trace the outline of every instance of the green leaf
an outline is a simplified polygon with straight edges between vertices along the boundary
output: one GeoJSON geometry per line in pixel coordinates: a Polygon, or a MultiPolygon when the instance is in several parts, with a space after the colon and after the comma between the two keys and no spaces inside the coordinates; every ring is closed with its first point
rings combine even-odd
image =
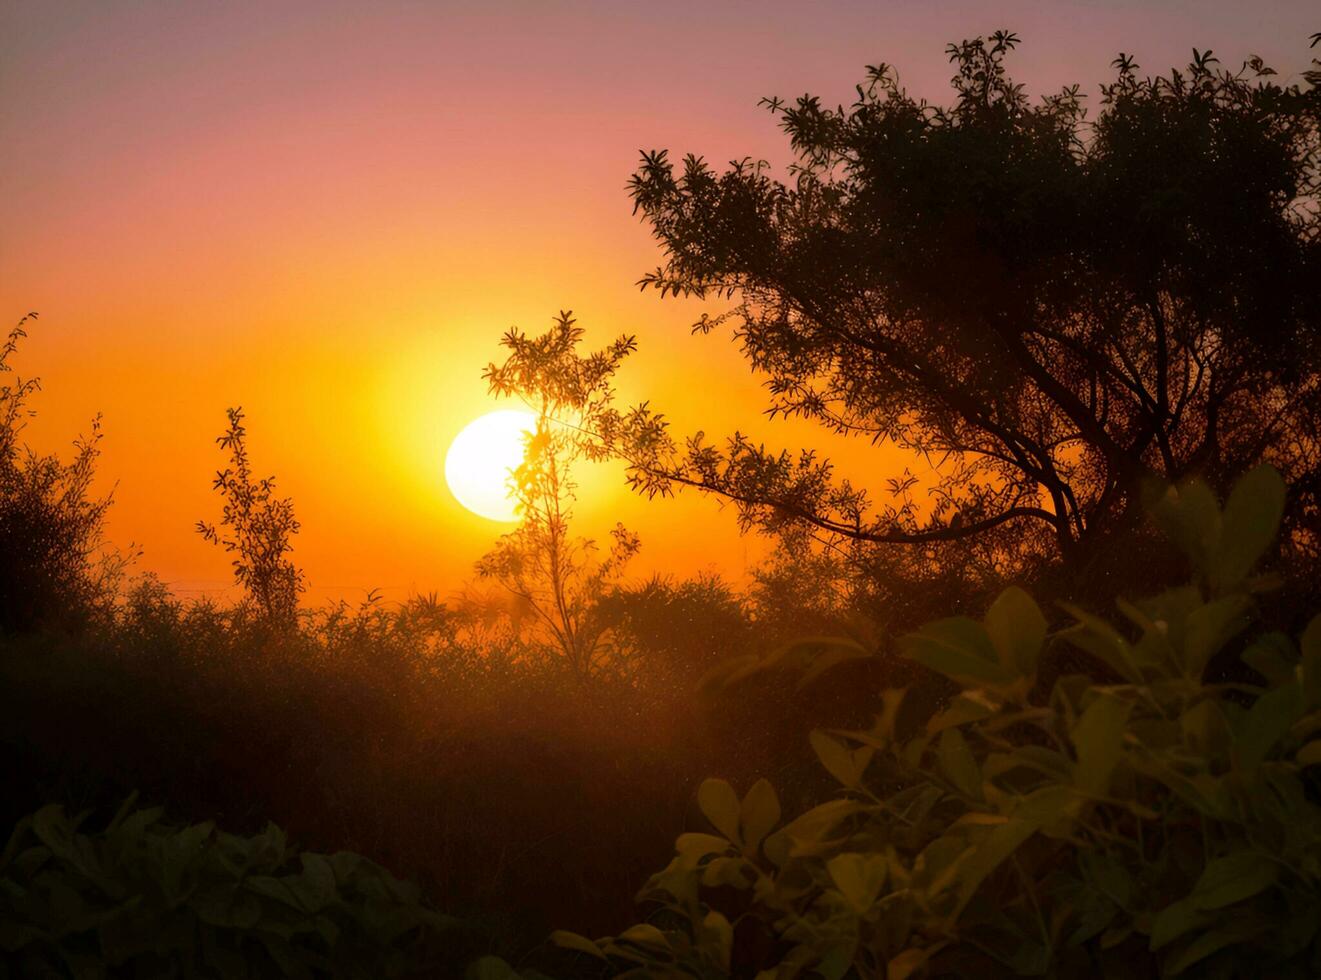
{"type": "Polygon", "coordinates": [[[1182,666],[1185,677],[1200,679],[1211,658],[1250,623],[1251,598],[1242,594],[1233,594],[1207,603],[1196,609],[1187,617],[1182,652],[1182,666]]]}
{"type": "Polygon", "coordinates": [[[937,734],[945,729],[988,718],[998,710],[998,706],[986,696],[984,692],[977,690],[965,691],[954,697],[945,711],[931,718],[926,725],[928,734],[937,734]]]}
{"type": "Polygon", "coordinates": [[[1130,644],[1109,622],[1070,603],[1061,603],[1062,607],[1077,620],[1078,624],[1061,634],[1067,641],[1095,657],[1120,677],[1131,683],[1142,684],[1143,678],[1134,657],[1130,644]]]}
{"type": "Polygon", "coordinates": [[[1000,663],[1015,674],[1024,677],[1034,677],[1047,629],[1047,624],[1036,603],[1024,590],[1015,586],[1004,590],[988,609],[985,619],[985,629],[997,653],[1000,663]]]}
{"type": "Polygon", "coordinates": [[[835,885],[848,903],[860,915],[866,914],[874,904],[884,884],[887,870],[887,863],[885,857],[876,853],[843,853],[835,856],[827,862],[826,869],[835,885]]]}
{"type": "Polygon", "coordinates": [[[1213,919],[1211,915],[1196,908],[1189,897],[1168,904],[1156,917],[1151,929],[1149,948],[1153,951],[1162,948],[1193,929],[1200,928],[1213,919]]]}
{"type": "Polygon", "coordinates": [[[1098,694],[1084,711],[1072,729],[1071,736],[1077,756],[1075,783],[1084,792],[1094,796],[1106,795],[1112,775],[1122,756],[1122,740],[1132,708],[1131,703],[1108,694],[1098,694]]]}
{"type": "Polygon", "coordinates": [[[834,778],[847,788],[858,788],[864,773],[875,751],[869,746],[864,746],[851,752],[845,745],[823,732],[816,730],[809,735],[809,740],[821,763],[834,778]]]}
{"type": "Polygon", "coordinates": [[[486,955],[475,961],[468,966],[464,974],[465,980],[520,980],[519,973],[504,960],[492,955],[486,955]]]}
{"type": "Polygon", "coordinates": [[[1251,769],[1262,764],[1303,713],[1303,698],[1301,689],[1295,681],[1261,695],[1240,721],[1235,734],[1235,761],[1240,768],[1251,769]]]}
{"type": "Polygon", "coordinates": [[[596,943],[581,935],[565,930],[557,930],[550,933],[549,941],[560,947],[586,953],[602,960],[608,959],[596,943]]]}
{"type": "Polygon", "coordinates": [[[729,840],[740,845],[739,826],[741,807],[737,795],[728,782],[722,779],[707,778],[701,785],[698,792],[698,801],[700,809],[713,826],[729,840]]]}
{"type": "Polygon", "coordinates": [[[774,789],[766,779],[759,779],[751,788],[741,803],[740,820],[744,845],[749,848],[755,848],[779,821],[781,813],[780,805],[774,789]]]}
{"type": "Polygon", "coordinates": [[[1193,907],[1202,911],[1214,910],[1245,900],[1269,888],[1279,877],[1279,864],[1259,852],[1244,850],[1210,861],[1197,881],[1190,898],[1193,907]]]}
{"type": "Polygon", "coordinates": [[[1284,508],[1286,492],[1284,481],[1278,471],[1268,464],[1262,464],[1240,478],[1231,492],[1223,514],[1220,544],[1214,565],[1214,583],[1222,590],[1242,582],[1276,539],[1284,508]]]}
{"type": "Polygon", "coordinates": [[[940,738],[937,749],[937,756],[943,773],[956,788],[965,796],[975,799],[982,799],[982,772],[965,739],[957,728],[945,729],[940,738]]]}
{"type": "Polygon", "coordinates": [[[1036,832],[1039,826],[1038,821],[1019,819],[1015,817],[1004,824],[994,827],[960,864],[957,876],[959,898],[950,918],[955,921],[983,881],[1017,850],[1019,846],[1036,832]]]}
{"type": "Polygon", "coordinates": [[[950,678],[965,687],[979,687],[985,684],[1003,685],[1013,681],[1014,674],[1001,665],[985,628],[969,618],[960,616],[930,623],[899,640],[899,647],[904,656],[950,678]]]}
{"type": "Polygon", "coordinates": [[[1245,664],[1262,675],[1270,687],[1277,687],[1295,678],[1298,654],[1289,637],[1281,632],[1271,632],[1258,637],[1244,653],[1242,659],[1245,664]]]}

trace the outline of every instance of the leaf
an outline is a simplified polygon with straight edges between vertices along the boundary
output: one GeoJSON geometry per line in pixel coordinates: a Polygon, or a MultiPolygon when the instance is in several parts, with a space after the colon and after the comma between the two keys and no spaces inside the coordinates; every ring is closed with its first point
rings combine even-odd
{"type": "Polygon", "coordinates": [[[1003,591],[992,604],[985,617],[985,628],[998,655],[1000,663],[1017,675],[1028,677],[1034,677],[1047,629],[1047,624],[1036,603],[1024,590],[1015,586],[1003,591]]]}
{"type": "Polygon", "coordinates": [[[821,731],[815,730],[808,736],[812,746],[822,764],[833,777],[847,788],[857,788],[860,784],[862,776],[874,753],[874,749],[867,745],[852,751],[835,739],[821,731]]]}
{"type": "Polygon", "coordinates": [[[464,973],[465,980],[520,980],[519,975],[507,962],[500,958],[492,955],[485,955],[468,966],[464,973]]]}
{"type": "Polygon", "coordinates": [[[959,885],[959,897],[950,919],[955,921],[983,881],[1039,828],[1036,821],[1013,818],[1008,822],[992,829],[961,864],[957,878],[959,885]]]}
{"type": "Polygon", "coordinates": [[[1182,667],[1184,675],[1192,679],[1200,679],[1207,665],[1216,652],[1250,623],[1251,599],[1244,594],[1233,594],[1204,604],[1187,616],[1182,654],[1182,667]]]}
{"type": "Polygon", "coordinates": [[[740,802],[735,792],[728,782],[722,779],[707,778],[701,785],[698,792],[699,807],[712,825],[728,839],[736,844],[740,843],[739,831],[740,809],[740,802]]]}
{"type": "Polygon", "coordinates": [[[1070,603],[1061,603],[1062,607],[1078,621],[1077,625],[1061,634],[1067,641],[1095,657],[1123,679],[1132,683],[1142,684],[1143,678],[1134,658],[1132,648],[1125,638],[1108,622],[1070,603]]]}
{"type": "Polygon", "coordinates": [[[965,687],[978,687],[987,683],[1002,685],[1012,682],[1014,675],[998,662],[996,652],[984,627],[969,618],[960,616],[930,623],[899,640],[899,647],[904,656],[950,678],[965,687]]]}
{"type": "Polygon", "coordinates": [[[1154,920],[1150,936],[1149,948],[1154,951],[1164,947],[1192,929],[1201,927],[1211,920],[1211,916],[1195,907],[1190,898],[1185,898],[1171,903],[1162,910],[1154,920]]]}
{"type": "Polygon", "coordinates": [[[1303,713],[1303,696],[1298,683],[1290,683],[1261,695],[1241,720],[1235,733],[1235,761],[1240,768],[1250,769],[1260,766],[1303,713]]]}
{"type": "Polygon", "coordinates": [[[1288,636],[1279,632],[1272,632],[1256,638],[1242,656],[1242,662],[1263,676],[1270,687],[1277,687],[1295,678],[1295,666],[1298,660],[1297,652],[1288,636]]]}
{"type": "Polygon", "coordinates": [[[756,848],[779,821],[781,813],[780,805],[774,789],[764,777],[755,782],[741,803],[740,818],[744,845],[748,848],[756,848]]]}
{"type": "Polygon", "coordinates": [[[937,734],[945,729],[990,717],[999,708],[981,691],[974,690],[963,692],[952,699],[948,708],[940,714],[932,717],[927,724],[927,734],[937,734]]]}
{"type": "Polygon", "coordinates": [[[608,959],[596,943],[581,935],[565,930],[557,930],[550,933],[549,941],[560,947],[586,953],[602,960],[608,959]]]}
{"type": "Polygon", "coordinates": [[[1215,910],[1249,898],[1270,887],[1279,876],[1279,865],[1259,852],[1243,850],[1214,860],[1208,863],[1193,890],[1190,900],[1194,908],[1203,911],[1215,910]]]}
{"type": "Polygon", "coordinates": [[[654,926],[647,923],[632,925],[616,938],[616,942],[626,942],[634,945],[659,949],[669,950],[669,942],[664,933],[654,926]]]}
{"type": "Polygon", "coordinates": [[[975,799],[982,799],[982,772],[965,739],[956,727],[944,731],[940,738],[937,749],[937,756],[943,773],[963,795],[975,799]]]}
{"type": "Polygon", "coordinates": [[[889,960],[884,980],[906,980],[926,964],[933,950],[914,947],[910,947],[889,960]]]}
{"type": "Polygon", "coordinates": [[[876,853],[846,853],[837,855],[827,862],[826,868],[832,880],[849,905],[861,916],[869,911],[875,902],[885,881],[887,866],[885,857],[876,853]]]}
{"type": "Polygon", "coordinates": [[[1220,545],[1215,562],[1215,584],[1222,590],[1238,584],[1246,577],[1276,539],[1285,503],[1286,489],[1283,479],[1277,470],[1268,464],[1261,464],[1240,478],[1232,490],[1223,513],[1220,545]]]}
{"type": "Polygon", "coordinates": [[[731,844],[726,838],[704,833],[683,833],[676,839],[676,852],[684,857],[694,861],[713,853],[721,853],[726,851],[731,844]]]}
{"type": "Polygon", "coordinates": [[[1094,796],[1106,795],[1112,775],[1122,756],[1122,740],[1132,708],[1131,703],[1108,694],[1100,694],[1092,700],[1072,729],[1071,736],[1077,756],[1075,783],[1082,791],[1094,796]]]}

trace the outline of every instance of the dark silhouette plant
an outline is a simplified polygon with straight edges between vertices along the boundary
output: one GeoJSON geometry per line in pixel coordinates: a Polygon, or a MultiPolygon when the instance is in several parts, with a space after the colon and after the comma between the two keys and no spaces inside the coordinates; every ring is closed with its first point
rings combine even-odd
{"type": "MultiPolygon", "coordinates": [[[[100,450],[100,418],[93,420],[90,436],[76,440],[73,458],[67,463],[55,455],[44,455],[23,444],[21,436],[31,411],[28,399],[41,388],[37,378],[22,378],[0,385],[0,633],[17,633],[57,621],[68,624],[103,605],[108,589],[128,561],[124,555],[104,547],[102,535],[105,515],[112,495],[94,496],[91,487],[100,450]]],[[[18,322],[0,348],[0,376],[13,372],[10,360],[26,334],[25,325],[37,317],[31,313],[18,322]]]]}
{"type": "Polygon", "coordinates": [[[216,442],[229,455],[230,465],[217,473],[213,486],[224,502],[219,526],[199,519],[195,528],[204,538],[234,555],[232,563],[235,583],[241,587],[260,619],[268,625],[286,628],[296,623],[299,597],[305,586],[302,571],[287,557],[292,550],[292,538],[300,529],[291,498],[276,497],[274,477],[254,479],[247,449],[243,410],[239,407],[227,409],[228,429],[216,442]]]}
{"type": "MultiPolygon", "coordinates": [[[[1122,55],[1092,117],[1077,85],[1034,103],[1005,71],[1017,36],[1003,32],[951,46],[953,103],[931,104],[907,94],[890,65],[871,66],[853,104],[831,108],[815,96],[765,102],[786,132],[794,158],[785,180],[765,161],[741,160],[722,171],[693,155],[676,165],[663,150],[646,154],[630,185],[634,205],[661,243],[666,263],[640,282],[645,289],[725,303],[693,327],[703,334],[728,323],[752,368],[765,380],[771,417],[805,417],[829,431],[905,447],[931,466],[930,477],[896,474],[871,489],[840,479],[818,452],[778,453],[737,433],[721,445],[702,436],[677,441],[654,406],[617,411],[598,398],[583,416],[602,447],[629,462],[631,482],[649,495],[688,485],[732,499],[746,525],[775,533],[804,528],[860,560],[876,546],[901,546],[913,564],[965,569],[973,580],[1027,575],[1048,560],[1131,576],[1131,537],[1141,525],[1140,486],[1147,476],[1176,481],[1198,473],[1218,489],[1262,459],[1279,467],[1294,489],[1281,543],[1300,561],[1316,562],[1321,479],[1321,328],[1314,284],[1321,279],[1321,93],[1311,72],[1301,84],[1280,84],[1260,58],[1230,72],[1209,52],[1197,52],[1188,69],[1146,78],[1122,55]]],[[[553,388],[600,358],[522,365],[530,381],[553,388]]],[[[632,350],[626,337],[611,352],[632,350]]]]}

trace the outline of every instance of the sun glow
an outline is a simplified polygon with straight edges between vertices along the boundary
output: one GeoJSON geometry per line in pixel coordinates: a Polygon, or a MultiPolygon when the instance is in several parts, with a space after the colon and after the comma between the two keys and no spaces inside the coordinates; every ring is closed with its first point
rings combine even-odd
{"type": "Polygon", "coordinates": [[[490,520],[509,523],[519,520],[515,503],[509,492],[509,475],[523,462],[526,436],[535,428],[536,416],[526,411],[508,409],[490,412],[469,423],[454,439],[446,455],[445,468],[446,481],[454,497],[468,510],[490,520]]]}

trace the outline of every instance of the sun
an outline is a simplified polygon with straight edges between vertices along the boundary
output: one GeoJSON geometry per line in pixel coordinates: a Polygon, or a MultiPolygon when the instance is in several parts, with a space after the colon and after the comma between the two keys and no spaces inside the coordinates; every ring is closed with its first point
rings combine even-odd
{"type": "Polygon", "coordinates": [[[526,435],[534,430],[537,416],[527,411],[507,409],[490,412],[469,423],[452,441],[445,458],[445,475],[448,486],[456,499],[471,512],[493,521],[511,523],[519,519],[508,485],[510,473],[523,462],[526,435]]]}

